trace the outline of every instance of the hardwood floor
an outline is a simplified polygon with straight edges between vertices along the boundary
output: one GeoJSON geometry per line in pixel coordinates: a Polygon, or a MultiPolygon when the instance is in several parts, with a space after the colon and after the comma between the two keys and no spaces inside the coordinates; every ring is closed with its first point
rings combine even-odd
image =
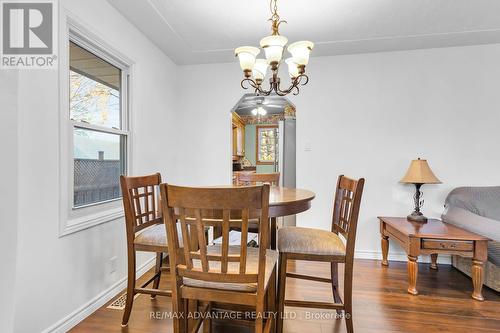
{"type": "MultiPolygon", "coordinates": [[[[406,293],[407,283],[406,262],[390,262],[388,267],[381,267],[379,260],[356,260],[354,267],[353,315],[355,332],[397,332],[414,333],[427,332],[500,332],[500,294],[488,288],[484,287],[485,302],[471,300],[472,284],[470,279],[449,265],[440,265],[438,270],[430,270],[428,264],[419,264],[419,270],[417,286],[420,294],[416,297],[406,293]]],[[[157,333],[172,332],[172,320],[164,317],[171,309],[170,298],[157,296],[153,301],[148,295],[141,295],[135,300],[128,328],[120,328],[122,311],[109,309],[104,306],[75,327],[71,332],[123,332],[134,333],[153,332],[157,333]]],[[[284,331],[288,333],[322,333],[345,332],[345,322],[341,319],[334,319],[334,312],[326,310],[306,309],[286,307],[286,311],[296,315],[296,319],[285,319],[284,331]]],[[[329,284],[287,279],[287,299],[305,299],[313,301],[328,301],[332,296],[329,284]]],[[[290,271],[294,270],[300,273],[328,277],[329,273],[328,264],[298,262],[290,264],[290,271]]],[[[220,333],[253,332],[249,328],[230,326],[225,322],[223,327],[219,322],[214,327],[214,332],[220,333]]],[[[168,276],[163,276],[162,285],[166,287],[168,276]]],[[[340,276],[342,276],[342,265],[340,265],[340,276]]]]}

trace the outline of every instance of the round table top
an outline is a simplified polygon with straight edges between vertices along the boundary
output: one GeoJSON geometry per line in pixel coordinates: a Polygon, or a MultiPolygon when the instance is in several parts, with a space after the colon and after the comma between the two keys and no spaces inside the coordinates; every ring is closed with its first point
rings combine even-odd
{"type": "Polygon", "coordinates": [[[290,188],[275,186],[270,186],[270,205],[273,206],[280,205],[284,205],[298,202],[299,201],[310,201],[315,198],[315,193],[304,189],[290,188]]]}
{"type": "Polygon", "coordinates": [[[291,188],[272,186],[270,188],[270,200],[269,217],[278,217],[297,214],[307,210],[311,207],[311,202],[315,197],[315,193],[304,189],[291,188]]]}
{"type": "MultiPolygon", "coordinates": [[[[311,191],[303,189],[291,188],[275,186],[270,186],[270,198],[269,217],[279,217],[298,214],[307,210],[311,207],[311,202],[315,197],[315,193],[311,191]]],[[[236,185],[224,185],[216,187],[241,187],[236,185]]],[[[207,186],[211,188],[216,186],[207,186]]]]}

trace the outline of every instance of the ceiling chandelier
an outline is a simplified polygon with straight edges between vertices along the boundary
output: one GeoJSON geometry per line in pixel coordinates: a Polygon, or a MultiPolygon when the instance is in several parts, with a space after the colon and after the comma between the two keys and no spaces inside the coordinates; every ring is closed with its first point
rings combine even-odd
{"type": "Polygon", "coordinates": [[[264,51],[266,59],[255,59],[260,52],[260,48],[249,46],[245,46],[235,49],[235,53],[238,58],[245,77],[241,82],[242,88],[247,89],[251,87],[254,88],[257,95],[270,95],[273,91],[280,96],[284,96],[292,92],[296,96],[299,92],[299,85],[304,85],[308,83],[308,77],[305,73],[305,68],[308,63],[311,50],[313,49],[314,44],[309,41],[300,41],[290,44],[287,49],[291,56],[285,60],[288,67],[288,72],[291,78],[291,85],[287,88],[283,90],[280,86],[281,78],[277,75],[282,61],[283,53],[288,40],[287,38],[279,34],[279,28],[280,24],[287,21],[281,20],[277,12],[277,0],[270,0],[271,18],[268,20],[272,22],[272,35],[263,38],[260,42],[260,46],[264,51]],[[270,65],[272,74],[269,80],[270,85],[267,90],[261,87],[267,72],[270,65]]]}
{"type": "Polygon", "coordinates": [[[265,110],[262,106],[262,102],[261,101],[257,101],[256,106],[256,108],[251,111],[252,115],[260,117],[261,116],[265,116],[267,113],[266,108],[265,110]]]}

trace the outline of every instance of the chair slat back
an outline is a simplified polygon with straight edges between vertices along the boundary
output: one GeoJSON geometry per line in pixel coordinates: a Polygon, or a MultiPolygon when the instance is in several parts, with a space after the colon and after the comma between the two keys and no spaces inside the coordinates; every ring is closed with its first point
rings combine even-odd
{"type": "Polygon", "coordinates": [[[269,173],[265,173],[243,172],[238,172],[236,178],[237,185],[249,185],[268,184],[278,186],[279,184],[280,174],[279,172],[269,173]]]}
{"type": "Polygon", "coordinates": [[[159,198],[158,187],[161,182],[161,175],[158,173],[152,175],[133,177],[121,176],[120,179],[127,230],[134,234],[139,231],[149,226],[162,222],[161,215],[161,208],[159,204],[159,198]]]}
{"type": "Polygon", "coordinates": [[[180,276],[205,281],[236,283],[253,283],[264,282],[265,256],[269,241],[268,234],[269,185],[228,188],[200,188],[184,187],[162,184],[161,191],[163,214],[166,226],[169,246],[169,256],[174,268],[180,276]],[[259,234],[259,265],[257,273],[247,273],[247,256],[248,222],[251,217],[267,223],[260,223],[259,234]],[[220,248],[207,247],[207,239],[204,231],[207,226],[221,227],[222,233],[222,243],[220,248]],[[241,228],[241,239],[240,246],[230,253],[229,238],[229,232],[231,227],[241,228]],[[177,224],[180,224],[182,240],[178,237],[177,224]],[[177,257],[181,252],[183,257],[177,257]]]}
{"type": "Polygon", "coordinates": [[[339,233],[345,237],[349,246],[349,242],[354,242],[356,231],[362,193],[364,185],[364,179],[355,180],[341,175],[338,179],[336,190],[332,223],[332,232],[339,233]]]}

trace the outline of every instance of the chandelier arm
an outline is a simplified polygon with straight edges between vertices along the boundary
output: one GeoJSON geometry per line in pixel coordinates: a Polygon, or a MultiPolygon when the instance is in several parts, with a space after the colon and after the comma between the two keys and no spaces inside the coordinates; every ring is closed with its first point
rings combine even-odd
{"type": "Polygon", "coordinates": [[[292,84],[288,89],[284,90],[282,90],[280,86],[277,84],[275,87],[275,91],[278,96],[286,96],[293,88],[295,84],[295,79],[294,81],[293,79],[292,84]]]}
{"type": "Polygon", "coordinates": [[[257,87],[256,89],[256,93],[258,93],[260,95],[269,96],[274,89],[274,84],[272,83],[270,83],[270,86],[268,90],[264,90],[263,91],[262,86],[257,87]]]}
{"type": "Polygon", "coordinates": [[[257,90],[258,86],[254,80],[249,78],[246,78],[242,80],[240,84],[243,89],[247,89],[251,87],[257,90]],[[246,82],[248,85],[247,87],[245,84],[246,82]]]}
{"type": "Polygon", "coordinates": [[[301,74],[292,80],[292,82],[289,88],[285,90],[283,90],[278,86],[277,85],[275,90],[276,92],[279,96],[284,96],[290,93],[295,90],[296,91],[292,93],[295,95],[298,95],[300,91],[299,86],[302,85],[302,86],[307,84],[309,80],[307,75],[305,74],[301,74]]]}
{"type": "Polygon", "coordinates": [[[271,92],[272,91],[264,91],[260,89],[256,89],[256,95],[259,96],[269,96],[271,92]]]}
{"type": "Polygon", "coordinates": [[[297,83],[300,85],[306,85],[309,81],[309,79],[307,75],[306,74],[302,74],[300,75],[295,79],[297,79],[297,83]],[[304,82],[303,80],[304,78],[304,82]]]}

